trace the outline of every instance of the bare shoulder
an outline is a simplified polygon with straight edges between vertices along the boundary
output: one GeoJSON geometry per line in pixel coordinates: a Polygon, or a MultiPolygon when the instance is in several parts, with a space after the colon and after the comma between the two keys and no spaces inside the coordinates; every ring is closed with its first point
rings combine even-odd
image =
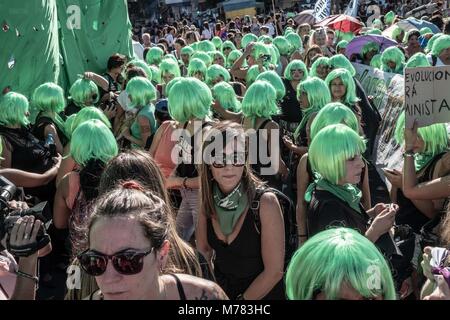
{"type": "Polygon", "coordinates": [[[176,276],[179,278],[183,286],[186,296],[188,300],[228,300],[227,296],[218,284],[201,278],[189,275],[183,274],[177,274],[176,276]]]}

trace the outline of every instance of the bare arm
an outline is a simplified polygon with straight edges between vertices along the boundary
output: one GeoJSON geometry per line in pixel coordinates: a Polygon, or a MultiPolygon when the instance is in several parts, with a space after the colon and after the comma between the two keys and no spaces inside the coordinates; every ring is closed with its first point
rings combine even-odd
{"type": "Polygon", "coordinates": [[[196,244],[197,249],[204,257],[209,264],[212,264],[213,249],[210,246],[207,239],[207,219],[206,215],[202,206],[200,206],[199,211],[197,223],[195,230],[196,244]]]}
{"type": "Polygon", "coordinates": [[[84,76],[88,79],[93,81],[95,83],[105,91],[108,91],[109,85],[109,84],[108,80],[104,78],[104,77],[92,72],[85,72],[84,76]]]}
{"type": "Polygon", "coordinates": [[[127,127],[127,129],[124,134],[124,137],[133,143],[140,146],[140,147],[144,147],[146,144],[148,138],[151,134],[151,129],[149,121],[150,120],[145,117],[141,116],[137,116],[137,124],[138,122],[141,137],[142,138],[138,139],[132,136],[127,127]]]}
{"type": "MultiPolygon", "coordinates": [[[[72,171],[76,168],[76,164],[72,157],[71,156],[67,156],[62,160],[61,164],[60,168],[59,168],[56,180],[56,187],[59,184],[66,174],[72,171]]],[[[69,148],[70,151],[70,145],[65,146],[69,148]]]]}
{"type": "Polygon", "coordinates": [[[218,101],[215,101],[213,104],[213,108],[219,115],[219,116],[225,120],[230,120],[236,122],[240,122],[242,118],[242,114],[240,113],[235,113],[230,111],[223,108],[218,101]]]}
{"type": "Polygon", "coordinates": [[[275,195],[271,193],[266,193],[261,196],[260,205],[261,235],[261,251],[264,265],[264,269],[244,292],[244,299],[249,300],[254,300],[261,299],[266,296],[283,277],[284,257],[285,250],[284,237],[284,227],[282,211],[275,195]]]}
{"type": "Polygon", "coordinates": [[[49,136],[47,135],[52,133],[56,147],[56,150],[58,154],[63,154],[63,146],[61,142],[56,129],[54,125],[52,124],[50,124],[45,127],[44,132],[45,137],[49,136]]]}
{"type": "Polygon", "coordinates": [[[2,175],[12,182],[17,186],[23,187],[30,188],[36,187],[48,184],[51,181],[56,177],[61,161],[60,159],[57,164],[43,174],[38,174],[24,171],[15,169],[0,169],[0,175],[2,175]]]}
{"type": "Polygon", "coordinates": [[[299,244],[303,244],[307,238],[307,222],[306,224],[307,216],[306,218],[307,210],[307,204],[304,198],[308,185],[310,177],[307,168],[308,155],[306,153],[300,160],[297,169],[297,200],[296,215],[297,229],[299,244]]]}
{"type": "Polygon", "coordinates": [[[163,133],[166,128],[167,125],[171,126],[170,122],[169,124],[165,124],[163,123],[157,130],[153,139],[151,146],[149,150],[150,155],[153,157],[155,156],[156,151],[158,147],[163,133]]]}
{"type": "Polygon", "coordinates": [[[368,167],[366,164],[366,169],[364,175],[362,183],[362,197],[361,202],[364,208],[367,210],[372,207],[371,200],[370,188],[369,184],[368,167]]]}
{"type": "Polygon", "coordinates": [[[236,78],[245,80],[246,79],[247,71],[246,69],[242,69],[242,66],[244,62],[250,54],[253,47],[253,43],[249,43],[251,44],[248,44],[242,56],[237,59],[234,63],[230,71],[231,75],[236,78]]]}
{"type": "Polygon", "coordinates": [[[68,195],[69,191],[69,175],[66,175],[61,181],[57,188],[55,196],[54,204],[53,209],[53,223],[57,229],[64,229],[68,228],[68,224],[71,213],[71,209],[67,208],[66,199],[68,195]]]}

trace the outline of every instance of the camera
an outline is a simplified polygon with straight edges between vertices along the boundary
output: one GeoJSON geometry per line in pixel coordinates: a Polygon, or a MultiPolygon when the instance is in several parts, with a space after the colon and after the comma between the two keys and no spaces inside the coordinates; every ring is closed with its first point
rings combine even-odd
{"type": "Polygon", "coordinates": [[[9,242],[9,238],[14,225],[20,217],[31,215],[45,224],[46,220],[42,214],[47,206],[47,202],[43,202],[38,204],[32,208],[15,210],[9,207],[8,202],[12,200],[17,190],[16,186],[6,178],[0,175],[0,240],[7,236],[7,249],[11,254],[24,257],[28,256],[45,247],[50,242],[50,238],[46,231],[43,223],[38,233],[35,242],[24,246],[11,246],[9,242]]]}

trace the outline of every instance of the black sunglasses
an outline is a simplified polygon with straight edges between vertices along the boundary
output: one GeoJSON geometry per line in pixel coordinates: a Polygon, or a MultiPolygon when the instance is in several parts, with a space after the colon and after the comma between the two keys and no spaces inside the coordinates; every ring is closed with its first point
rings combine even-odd
{"type": "Polygon", "coordinates": [[[241,152],[240,153],[236,152],[231,155],[229,155],[223,154],[222,159],[214,159],[212,166],[215,168],[223,168],[228,164],[230,164],[235,167],[241,167],[245,165],[246,155],[245,153],[241,152]],[[230,156],[232,156],[232,159],[230,159],[230,156]]]}
{"type": "Polygon", "coordinates": [[[153,252],[153,247],[148,251],[140,251],[129,249],[110,255],[106,255],[93,250],[87,250],[77,256],[83,270],[88,274],[92,276],[101,276],[106,270],[109,259],[112,261],[113,266],[117,272],[123,275],[132,275],[140,273],[142,271],[144,262],[144,257],[153,252]]]}

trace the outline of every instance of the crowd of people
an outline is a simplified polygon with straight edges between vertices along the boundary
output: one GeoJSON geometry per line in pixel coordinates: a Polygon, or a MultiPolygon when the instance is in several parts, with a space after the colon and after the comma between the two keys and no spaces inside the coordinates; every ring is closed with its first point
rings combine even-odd
{"type": "Polygon", "coordinates": [[[66,300],[154,299],[165,300],[281,300],[288,299],[387,300],[450,299],[450,215],[447,210],[450,170],[449,136],[445,124],[406,128],[404,112],[396,121],[395,138],[404,150],[403,171],[386,169],[384,174],[392,187],[382,203],[375,195],[373,150],[382,117],[356,77],[353,61],[391,73],[403,74],[405,67],[450,66],[450,23],[436,13],[433,22],[441,32],[434,32],[429,28],[404,30],[396,23],[404,19],[391,11],[357,34],[343,34],[330,29],[275,16],[237,18],[226,23],[219,20],[212,29],[208,22],[196,27],[185,20],[166,27],[161,31],[133,38],[134,58],[111,52],[103,74],[85,70],[84,76],[73,83],[67,93],[55,83],[38,83],[30,98],[12,90],[0,97],[1,176],[23,190],[21,198],[6,204],[8,212],[24,210],[44,200],[50,205],[42,217],[22,216],[2,236],[0,259],[0,299],[35,299],[38,282],[42,287],[51,282],[56,270],[67,270],[69,287],[63,283],[66,300]],[[380,34],[392,25],[391,39],[397,44],[385,49],[368,41],[357,54],[346,56],[346,48],[353,38],[365,34],[380,34]],[[36,245],[45,221],[51,242],[41,248],[36,245]]]}

